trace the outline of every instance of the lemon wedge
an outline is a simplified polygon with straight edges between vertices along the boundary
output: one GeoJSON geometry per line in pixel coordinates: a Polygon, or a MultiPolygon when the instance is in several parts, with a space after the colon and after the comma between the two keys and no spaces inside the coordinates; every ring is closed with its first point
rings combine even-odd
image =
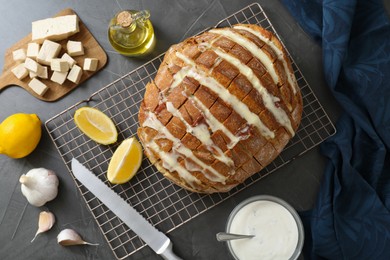
{"type": "Polygon", "coordinates": [[[107,174],[107,178],[111,183],[116,184],[122,184],[129,181],[136,173],[141,165],[142,159],[142,149],[141,145],[135,137],[133,137],[123,141],[118,147],[115,151],[109,163],[107,174]]]}
{"type": "Polygon", "coordinates": [[[77,126],[82,132],[97,143],[106,145],[111,144],[116,142],[117,140],[118,133],[114,124],[112,120],[105,114],[99,110],[95,108],[89,107],[84,107],[77,109],[74,115],[74,119],[77,126]]]}

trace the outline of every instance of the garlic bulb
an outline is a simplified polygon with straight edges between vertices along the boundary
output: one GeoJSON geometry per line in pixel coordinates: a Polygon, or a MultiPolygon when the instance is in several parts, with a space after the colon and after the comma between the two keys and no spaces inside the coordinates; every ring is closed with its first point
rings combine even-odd
{"type": "Polygon", "coordinates": [[[94,244],[84,241],[77,232],[71,229],[64,229],[58,234],[57,239],[58,244],[62,245],[63,246],[84,245],[90,245],[97,246],[100,244],[94,244]]]}
{"type": "Polygon", "coordinates": [[[56,175],[53,171],[42,168],[36,168],[30,170],[27,174],[23,174],[19,180],[21,184],[21,189],[22,193],[27,199],[30,204],[38,207],[42,206],[47,202],[53,200],[57,195],[58,191],[58,187],[59,181],[56,175]]]}
{"type": "Polygon", "coordinates": [[[31,242],[33,242],[37,236],[39,234],[47,231],[51,229],[55,222],[55,218],[53,213],[46,211],[42,211],[39,215],[38,229],[34,237],[31,242]]]}

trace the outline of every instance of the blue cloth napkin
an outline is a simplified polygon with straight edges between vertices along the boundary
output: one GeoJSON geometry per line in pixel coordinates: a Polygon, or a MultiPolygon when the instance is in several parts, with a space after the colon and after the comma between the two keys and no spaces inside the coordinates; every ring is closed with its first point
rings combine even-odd
{"type": "Polygon", "coordinates": [[[311,211],[302,214],[305,223],[306,235],[304,254],[309,259],[390,259],[390,103],[390,28],[389,19],[381,0],[281,0],[300,24],[322,47],[324,72],[329,88],[345,111],[336,124],[337,134],[329,139],[321,145],[321,151],[329,159],[315,207],[311,211]]]}

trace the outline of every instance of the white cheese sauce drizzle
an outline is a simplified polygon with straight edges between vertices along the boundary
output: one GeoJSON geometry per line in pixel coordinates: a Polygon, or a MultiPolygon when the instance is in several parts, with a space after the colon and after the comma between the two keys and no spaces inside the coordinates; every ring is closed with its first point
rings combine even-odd
{"type": "Polygon", "coordinates": [[[228,129],[217,119],[214,116],[210,111],[197,97],[192,95],[193,96],[186,96],[193,101],[196,108],[203,114],[206,121],[213,133],[217,132],[219,130],[228,137],[230,141],[227,145],[227,149],[232,149],[238,142],[247,138],[249,136],[237,136],[235,135],[228,129]]]}
{"type": "Polygon", "coordinates": [[[204,44],[206,48],[213,50],[217,55],[231,64],[237,68],[241,74],[245,76],[251,84],[257,91],[261,95],[263,102],[265,106],[271,113],[279,124],[283,126],[289,131],[292,136],[294,135],[294,131],[292,127],[291,122],[287,114],[281,107],[277,107],[274,103],[280,101],[280,99],[270,94],[267,90],[262,84],[253,71],[250,67],[243,63],[237,58],[225,52],[218,48],[213,47],[207,44],[204,44]]]}
{"type": "MultiPolygon", "coordinates": [[[[236,136],[228,129],[217,119],[214,116],[210,111],[196,96],[187,94],[186,90],[182,92],[182,95],[186,97],[193,102],[193,104],[195,107],[202,115],[210,129],[212,133],[216,133],[218,130],[228,137],[230,141],[227,145],[227,149],[232,149],[238,142],[245,139],[249,137],[249,134],[245,135],[236,136]]],[[[174,75],[174,85],[178,85],[176,82],[183,80],[184,77],[188,76],[189,69],[192,67],[187,66],[174,75]]],[[[218,64],[223,60],[218,57],[218,64]]]]}
{"type": "MultiPolygon", "coordinates": [[[[176,152],[183,155],[185,157],[190,159],[200,166],[200,167],[204,169],[203,173],[208,179],[212,181],[224,183],[227,178],[212,167],[196,157],[193,152],[182,144],[181,140],[172,135],[168,129],[164,126],[152,112],[148,112],[148,116],[144,122],[143,126],[145,126],[153,129],[164,135],[164,137],[173,142],[172,152],[176,152]]],[[[176,157],[171,154],[169,160],[171,163],[169,164],[171,167],[176,164],[179,164],[176,157]]],[[[154,151],[161,152],[161,149],[157,146],[154,151]]],[[[183,178],[186,179],[186,177],[183,173],[183,178]]],[[[169,153],[166,153],[166,158],[169,153]]]]}
{"type": "Polygon", "coordinates": [[[268,72],[276,85],[278,84],[279,80],[279,78],[276,72],[274,65],[272,61],[262,49],[260,48],[254,43],[247,39],[241,35],[229,29],[214,29],[209,31],[212,33],[222,35],[243,47],[245,47],[254,57],[258,58],[265,67],[268,72]]]}
{"type": "Polygon", "coordinates": [[[296,81],[294,73],[290,70],[286,60],[288,59],[282,51],[276,46],[274,42],[267,38],[259,32],[251,28],[244,26],[234,26],[234,28],[247,31],[254,35],[261,40],[266,44],[271,47],[273,51],[277,54],[278,58],[278,60],[282,62],[285,72],[286,72],[288,81],[291,88],[294,94],[295,95],[297,91],[296,81]]]}
{"type": "MultiPolygon", "coordinates": [[[[160,91],[159,100],[159,104],[165,103],[168,112],[182,121],[186,127],[186,132],[191,134],[195,136],[202,144],[206,146],[207,149],[213,153],[214,158],[215,158],[229,166],[234,166],[233,160],[228,156],[215,144],[211,138],[210,133],[208,128],[205,124],[201,124],[195,127],[191,126],[184,118],[179,110],[170,102],[168,102],[166,97],[164,93],[160,91]]],[[[184,68],[179,71],[173,76],[173,81],[171,86],[169,89],[171,90],[178,86],[188,74],[188,68],[184,68]]],[[[209,126],[210,120],[207,119],[204,113],[202,114],[209,126]]],[[[184,90],[182,94],[188,98],[184,90]]]]}
{"type": "Polygon", "coordinates": [[[197,138],[203,145],[205,145],[208,150],[214,153],[214,158],[215,158],[229,166],[233,166],[233,162],[231,158],[224,154],[222,150],[214,143],[212,139],[208,128],[206,124],[200,124],[196,126],[191,126],[183,117],[179,110],[175,108],[171,102],[167,102],[166,105],[167,111],[171,113],[174,116],[178,118],[183,122],[186,127],[186,132],[191,134],[197,138]]]}
{"type": "Polygon", "coordinates": [[[169,153],[162,151],[157,143],[153,140],[152,140],[146,144],[148,150],[152,150],[158,154],[163,164],[162,166],[169,171],[172,172],[176,171],[183,180],[187,183],[193,188],[195,188],[194,183],[196,183],[200,184],[200,181],[195,177],[185,168],[181,166],[178,162],[178,156],[177,154],[169,153]]]}
{"type": "Polygon", "coordinates": [[[226,103],[230,105],[237,113],[249,123],[257,127],[262,135],[267,138],[275,138],[275,133],[268,128],[260,119],[259,116],[250,111],[246,104],[245,104],[234,95],[233,95],[223,86],[216,80],[212,77],[209,77],[206,73],[202,71],[197,68],[195,62],[180,52],[176,52],[176,56],[189,65],[187,76],[195,79],[202,85],[208,88],[214,92],[214,93],[218,93],[220,98],[226,103]]]}

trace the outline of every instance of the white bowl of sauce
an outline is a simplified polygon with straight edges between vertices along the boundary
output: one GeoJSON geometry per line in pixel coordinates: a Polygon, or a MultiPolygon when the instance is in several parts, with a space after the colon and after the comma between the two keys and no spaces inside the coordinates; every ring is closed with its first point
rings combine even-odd
{"type": "Polygon", "coordinates": [[[293,207],[281,199],[273,196],[265,195],[258,195],[245,200],[235,207],[228,219],[226,230],[227,233],[250,235],[256,236],[248,239],[240,239],[227,241],[228,247],[233,257],[238,260],[265,259],[293,260],[297,259],[301,252],[304,241],[304,231],[301,219],[293,207]]]}

